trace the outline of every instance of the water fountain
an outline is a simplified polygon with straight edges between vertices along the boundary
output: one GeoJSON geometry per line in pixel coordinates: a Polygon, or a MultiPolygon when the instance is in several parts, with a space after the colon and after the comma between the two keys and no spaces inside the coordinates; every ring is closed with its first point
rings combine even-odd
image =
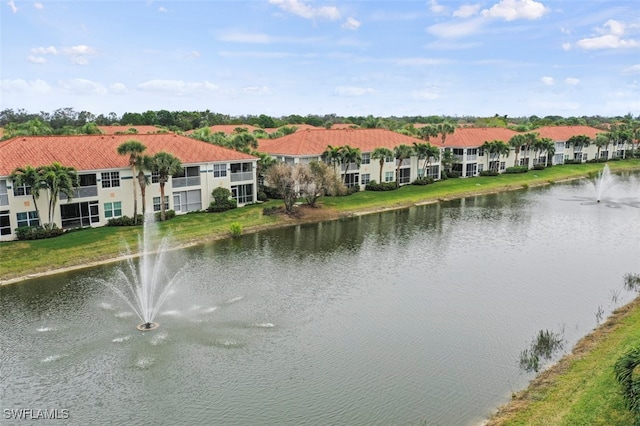
{"type": "Polygon", "coordinates": [[[604,168],[599,174],[597,178],[593,183],[597,203],[600,203],[603,197],[608,190],[613,186],[614,182],[614,178],[610,172],[609,165],[605,164],[604,168]]]}
{"type": "Polygon", "coordinates": [[[175,271],[168,270],[165,258],[168,242],[168,237],[158,238],[158,233],[153,214],[147,214],[144,220],[142,236],[139,236],[139,245],[140,258],[138,263],[132,254],[129,246],[126,247],[127,260],[126,265],[118,270],[115,282],[104,282],[113,291],[129,306],[142,322],[136,328],[141,331],[149,331],[157,329],[159,325],[155,320],[160,309],[166,301],[177,281],[180,274],[175,271]]]}

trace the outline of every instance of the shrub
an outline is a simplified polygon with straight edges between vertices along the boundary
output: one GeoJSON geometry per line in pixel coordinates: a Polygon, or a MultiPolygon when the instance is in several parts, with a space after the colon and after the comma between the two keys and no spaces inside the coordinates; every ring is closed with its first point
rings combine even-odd
{"type": "Polygon", "coordinates": [[[236,208],[237,206],[237,201],[231,198],[231,192],[227,189],[222,187],[218,187],[212,191],[212,196],[215,200],[210,203],[210,205],[207,209],[208,212],[221,212],[236,208]]]}
{"type": "Polygon", "coordinates": [[[20,227],[15,229],[16,236],[18,240],[33,240],[49,238],[55,237],[60,235],[65,232],[64,230],[59,228],[54,224],[52,227],[45,228],[41,226],[26,226],[20,227]]]}
{"type": "MultiPolygon", "coordinates": [[[[133,226],[134,222],[133,218],[131,218],[125,215],[117,218],[113,218],[108,220],[107,222],[107,226],[133,226]]],[[[138,217],[137,225],[142,225],[144,222],[144,216],[141,214],[139,214],[138,217]]]]}
{"type": "Polygon", "coordinates": [[[231,235],[233,238],[237,238],[241,236],[242,234],[242,226],[241,224],[237,222],[233,222],[230,226],[230,229],[231,235]]]}
{"type": "Polygon", "coordinates": [[[543,164],[537,164],[533,166],[533,169],[536,170],[542,170],[546,168],[547,167],[543,164]]]}
{"type": "Polygon", "coordinates": [[[633,414],[635,418],[635,424],[640,426],[640,376],[637,370],[640,365],[640,347],[636,347],[626,353],[615,362],[614,369],[616,379],[622,388],[622,393],[626,406],[633,414]]]}
{"type": "Polygon", "coordinates": [[[267,216],[272,215],[276,213],[280,210],[280,207],[276,206],[272,206],[268,207],[264,207],[263,210],[263,215],[267,216]]]}
{"type": "Polygon", "coordinates": [[[499,172],[491,170],[484,170],[480,172],[479,171],[479,176],[498,176],[499,174],[499,172]]]}
{"type": "Polygon", "coordinates": [[[430,177],[420,177],[418,178],[411,183],[414,185],[426,185],[434,183],[434,179],[430,177]]]}
{"type": "Polygon", "coordinates": [[[514,174],[525,173],[529,170],[527,166],[514,166],[512,167],[508,167],[506,168],[504,173],[509,174],[514,174]]]}
{"type": "Polygon", "coordinates": [[[259,190],[257,194],[257,200],[263,202],[267,201],[268,199],[266,192],[263,190],[259,190]]]}
{"type": "Polygon", "coordinates": [[[448,171],[444,174],[446,174],[447,178],[459,178],[461,177],[461,173],[459,172],[452,171],[448,171]]]}
{"type": "MultiPolygon", "coordinates": [[[[165,220],[169,220],[175,217],[176,215],[175,211],[173,210],[166,210],[165,213],[165,220]]],[[[159,222],[161,219],[161,212],[156,212],[154,215],[155,221],[159,222]]]]}
{"type": "Polygon", "coordinates": [[[372,191],[388,191],[395,190],[398,188],[397,187],[395,182],[391,182],[377,183],[375,181],[371,181],[366,185],[365,190],[372,191]]]}

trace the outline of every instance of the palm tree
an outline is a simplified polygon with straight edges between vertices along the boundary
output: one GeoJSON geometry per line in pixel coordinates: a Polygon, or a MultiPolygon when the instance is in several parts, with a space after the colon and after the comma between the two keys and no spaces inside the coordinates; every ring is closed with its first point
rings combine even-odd
{"type": "Polygon", "coordinates": [[[545,166],[550,167],[553,163],[553,157],[555,153],[555,144],[551,138],[541,138],[539,144],[540,150],[546,152],[546,157],[545,166]]]}
{"type": "Polygon", "coordinates": [[[440,134],[442,144],[444,147],[446,139],[447,135],[452,134],[454,133],[455,129],[455,125],[449,122],[444,122],[436,125],[436,129],[438,134],[440,134]]]}
{"type": "Polygon", "coordinates": [[[497,159],[494,162],[495,169],[492,171],[499,172],[500,160],[501,156],[508,156],[510,150],[510,146],[506,143],[501,140],[494,140],[490,142],[485,141],[482,147],[489,155],[487,156],[488,166],[489,168],[489,157],[494,157],[497,159]]]}
{"type": "MultiPolygon", "coordinates": [[[[120,155],[129,155],[129,166],[132,171],[132,176],[136,177],[138,174],[136,165],[140,162],[139,156],[146,150],[146,146],[139,141],[134,139],[130,139],[121,144],[117,148],[117,153],[120,155]]],[[[137,224],[137,191],[135,183],[132,183],[133,193],[133,216],[134,224],[137,224]]]]}
{"type": "Polygon", "coordinates": [[[9,177],[14,182],[14,186],[29,186],[33,201],[36,213],[40,222],[42,221],[39,212],[37,201],[40,194],[40,189],[44,188],[42,177],[42,167],[35,168],[29,165],[24,167],[20,167],[13,170],[9,177]]]}
{"type": "Polygon", "coordinates": [[[395,147],[393,152],[397,162],[396,177],[396,186],[399,187],[400,175],[400,168],[404,160],[411,157],[413,154],[413,150],[411,146],[402,144],[395,147]]]}
{"type": "Polygon", "coordinates": [[[514,166],[518,166],[518,158],[520,151],[521,147],[526,143],[525,139],[525,135],[521,134],[517,134],[510,138],[509,143],[508,141],[509,146],[514,148],[515,159],[514,160],[514,166]]]}
{"type": "Polygon", "coordinates": [[[426,176],[426,169],[430,166],[432,159],[437,161],[440,157],[440,149],[430,144],[426,144],[428,145],[427,156],[426,167],[424,171],[423,170],[423,175],[426,176]]]}
{"type": "Polygon", "coordinates": [[[347,184],[346,183],[346,176],[350,166],[352,163],[356,164],[356,167],[359,168],[362,161],[361,152],[359,148],[352,148],[348,145],[346,145],[341,148],[341,160],[345,167],[343,179],[343,183],[347,184]]]}
{"type": "Polygon", "coordinates": [[[137,178],[139,186],[140,186],[142,203],[142,211],[143,217],[146,213],[146,188],[150,183],[149,175],[148,177],[145,173],[145,170],[152,170],[152,157],[144,155],[139,156],[135,166],[138,171],[137,178]]]}
{"type": "Polygon", "coordinates": [[[610,132],[606,132],[608,133],[598,133],[596,136],[595,140],[593,142],[594,144],[597,148],[596,161],[599,161],[600,157],[600,152],[602,147],[608,147],[610,140],[615,136],[610,132]]]}
{"type": "Polygon", "coordinates": [[[47,227],[52,227],[54,222],[55,208],[57,204],[60,194],[64,194],[70,202],[74,194],[74,190],[79,186],[79,178],[76,169],[72,167],[66,167],[56,161],[50,165],[42,167],[42,179],[43,185],[47,188],[49,196],[49,214],[47,227]]]}
{"type": "Polygon", "coordinates": [[[434,137],[435,139],[439,133],[437,128],[431,125],[427,125],[418,129],[417,133],[420,138],[428,142],[430,141],[430,138],[434,137]]]}
{"type": "Polygon", "coordinates": [[[324,161],[328,163],[333,165],[334,171],[336,173],[337,164],[341,163],[342,152],[341,147],[333,147],[332,145],[328,145],[324,152],[322,153],[322,157],[324,161]]]}
{"type": "Polygon", "coordinates": [[[169,153],[160,151],[151,158],[151,170],[158,174],[158,180],[160,185],[161,199],[160,206],[161,204],[161,221],[164,221],[166,217],[165,212],[165,185],[169,178],[171,176],[181,172],[183,170],[181,162],[178,158],[169,153]]]}
{"type": "Polygon", "coordinates": [[[379,147],[374,149],[371,155],[371,159],[378,159],[380,167],[379,168],[379,179],[378,183],[382,183],[382,175],[384,164],[386,158],[392,158],[394,154],[391,150],[385,147],[379,147]]]}
{"type": "MultiPolygon", "coordinates": [[[[575,158],[575,149],[578,148],[587,147],[591,143],[591,139],[588,136],[584,135],[574,135],[569,138],[566,142],[570,146],[574,148],[574,160],[575,158]]],[[[580,158],[581,162],[582,158],[580,158]]]]}
{"type": "Polygon", "coordinates": [[[440,150],[436,147],[428,143],[414,143],[413,149],[419,160],[424,159],[423,167],[421,168],[422,172],[422,177],[426,177],[426,170],[432,159],[438,159],[440,154],[440,150]]]}
{"type": "Polygon", "coordinates": [[[526,166],[528,167],[529,163],[528,155],[530,148],[531,150],[533,146],[535,146],[539,139],[539,137],[538,139],[539,134],[535,132],[524,133],[524,148],[527,154],[527,162],[526,166]]]}

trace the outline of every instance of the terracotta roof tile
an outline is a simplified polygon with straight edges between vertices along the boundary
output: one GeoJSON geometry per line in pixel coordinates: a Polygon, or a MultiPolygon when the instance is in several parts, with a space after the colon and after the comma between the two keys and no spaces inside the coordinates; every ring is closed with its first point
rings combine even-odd
{"type": "MultiPolygon", "coordinates": [[[[444,147],[454,147],[458,148],[473,147],[478,147],[487,142],[495,140],[500,140],[506,143],[518,132],[509,129],[498,127],[479,128],[469,127],[465,127],[461,128],[456,128],[453,134],[447,135],[444,147]]],[[[442,147],[440,135],[437,137],[431,139],[430,143],[440,147],[442,147]]]]}
{"type": "Polygon", "coordinates": [[[0,176],[7,176],[17,167],[22,167],[28,165],[35,167],[50,164],[55,161],[80,170],[95,170],[128,167],[128,158],[117,154],[117,147],[124,142],[133,139],[138,140],[146,146],[146,155],[153,155],[160,151],[170,152],[177,157],[185,164],[255,159],[256,157],[229,149],[173,134],[157,134],[149,135],[139,134],[137,135],[83,135],[61,136],[40,136],[18,137],[0,142],[0,176]]]}
{"type": "Polygon", "coordinates": [[[384,147],[392,149],[396,146],[403,144],[412,146],[414,142],[422,142],[422,140],[384,129],[318,129],[298,131],[292,134],[276,139],[260,139],[258,150],[264,153],[297,156],[308,156],[321,155],[326,149],[328,145],[337,146],[349,145],[353,148],[358,148],[363,152],[372,152],[375,148],[384,147]]]}
{"type": "Polygon", "coordinates": [[[129,129],[133,128],[137,130],[139,134],[152,134],[160,132],[164,133],[171,132],[166,129],[150,125],[127,126],[125,125],[115,125],[113,126],[98,126],[102,133],[108,135],[112,135],[116,133],[126,133],[129,129]]]}
{"type": "Polygon", "coordinates": [[[575,135],[586,135],[593,139],[597,134],[607,132],[603,130],[588,126],[546,126],[535,130],[542,137],[550,138],[554,141],[565,141],[575,135]]]}

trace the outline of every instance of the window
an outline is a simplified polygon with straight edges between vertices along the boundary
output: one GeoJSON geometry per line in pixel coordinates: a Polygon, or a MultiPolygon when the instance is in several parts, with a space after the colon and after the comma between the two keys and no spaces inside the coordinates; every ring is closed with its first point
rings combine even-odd
{"type": "Polygon", "coordinates": [[[172,176],[172,187],[180,187],[200,185],[200,166],[190,166],[188,167],[184,167],[182,173],[178,174],[172,176]]]}
{"type": "Polygon", "coordinates": [[[102,172],[101,175],[102,188],[120,187],[120,183],[119,172],[102,172]]]}
{"type": "Polygon", "coordinates": [[[25,212],[17,213],[17,227],[32,226],[39,226],[39,220],[38,215],[36,211],[31,211],[29,212],[25,212]]]}
{"type": "Polygon", "coordinates": [[[98,201],[88,201],[90,202],[70,203],[65,203],[60,205],[61,218],[62,228],[65,229],[89,226],[99,222],[99,205],[98,201]]]}
{"type": "Polygon", "coordinates": [[[394,163],[395,161],[395,157],[385,157],[385,162],[388,163],[394,163]]]}
{"type": "MultiPolygon", "coordinates": [[[[161,206],[160,202],[161,198],[160,196],[156,197],[153,197],[153,210],[156,212],[161,211],[161,206]]],[[[170,197],[166,196],[164,197],[164,201],[165,207],[164,205],[165,210],[169,210],[169,198],[170,197]]]]}
{"type": "Polygon", "coordinates": [[[151,182],[154,183],[159,183],[159,181],[160,177],[158,172],[157,171],[153,171],[151,175],[151,182]]]}
{"type": "Polygon", "coordinates": [[[361,156],[361,164],[363,165],[372,163],[371,162],[371,153],[362,153],[361,156]]]}
{"type": "Polygon", "coordinates": [[[253,184],[247,184],[245,185],[239,185],[231,187],[232,197],[236,200],[238,204],[245,204],[254,202],[253,193],[253,184]]]}
{"type": "Polygon", "coordinates": [[[504,162],[500,162],[500,171],[504,171],[506,168],[506,162],[502,161],[504,162]]]}
{"type": "Polygon", "coordinates": [[[385,182],[393,182],[394,180],[394,176],[395,172],[391,171],[387,171],[386,173],[385,171],[385,182]]]}
{"type": "Polygon", "coordinates": [[[111,203],[104,203],[105,218],[113,218],[122,216],[122,211],[121,202],[115,202],[111,203]]]}
{"type": "Polygon", "coordinates": [[[357,173],[347,173],[349,174],[345,174],[345,185],[349,188],[351,188],[359,185],[359,174],[357,173]]]}
{"type": "Polygon", "coordinates": [[[202,209],[201,192],[198,188],[198,190],[193,190],[177,192],[173,192],[173,198],[174,210],[182,212],[197,211],[202,209]]]}
{"type": "Polygon", "coordinates": [[[362,174],[360,175],[361,181],[361,185],[365,185],[369,184],[370,180],[370,174],[362,174]]]}
{"type": "Polygon", "coordinates": [[[11,234],[10,217],[10,213],[7,209],[6,211],[0,211],[0,235],[7,235],[11,234]]]}
{"type": "Polygon", "coordinates": [[[227,164],[214,164],[213,167],[213,177],[215,178],[219,178],[226,177],[227,175],[227,164]]]}
{"type": "Polygon", "coordinates": [[[27,185],[16,185],[14,180],[13,190],[14,194],[14,196],[24,196],[31,195],[31,187],[27,185]]]}
{"type": "Polygon", "coordinates": [[[9,205],[7,187],[6,180],[0,180],[0,206],[3,205],[9,205]]]}

